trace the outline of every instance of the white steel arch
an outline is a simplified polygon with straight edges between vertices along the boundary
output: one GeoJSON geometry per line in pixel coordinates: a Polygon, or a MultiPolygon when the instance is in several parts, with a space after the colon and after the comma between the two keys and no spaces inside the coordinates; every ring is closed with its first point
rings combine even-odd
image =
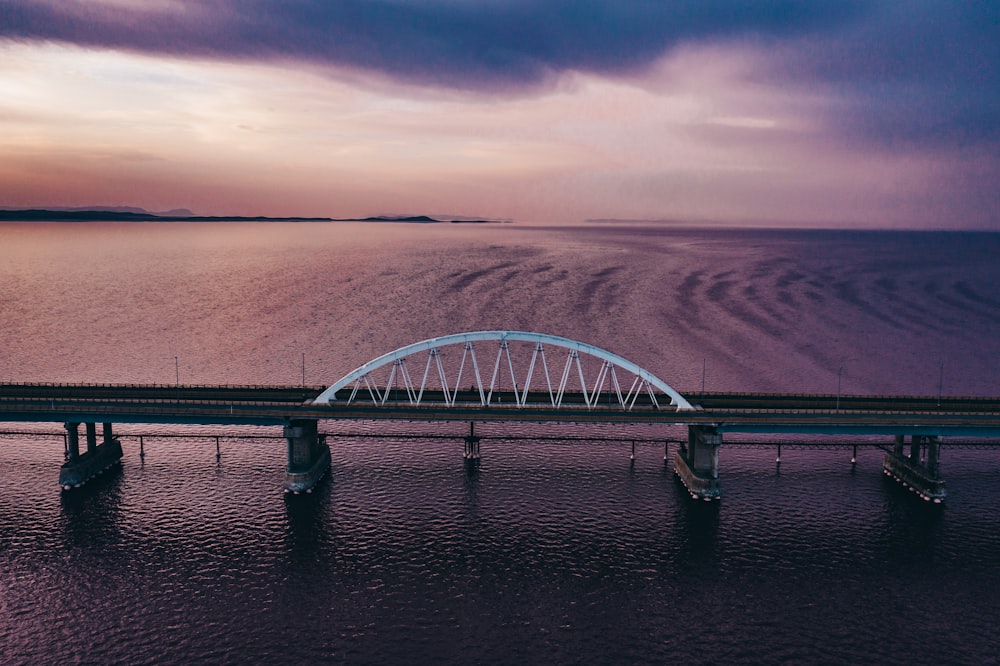
{"type": "Polygon", "coordinates": [[[480,404],[486,406],[493,404],[493,396],[499,380],[505,377],[511,382],[518,407],[526,406],[535,372],[540,362],[545,387],[535,392],[546,392],[552,407],[560,408],[572,372],[576,370],[587,409],[596,407],[606,384],[622,409],[631,410],[641,394],[646,393],[654,407],[659,407],[655,392],[668,395],[672,406],[679,410],[693,410],[692,405],[676,390],[646,370],[622,357],[595,346],[558,336],[531,332],[491,330],[455,334],[433,338],[408,345],[369,361],[348,374],[321,393],[313,402],[323,404],[337,401],[336,394],[343,389],[353,388],[347,403],[354,401],[359,393],[377,404],[385,404],[393,387],[404,390],[409,404],[419,405],[430,385],[438,388],[446,404],[454,407],[464,372],[471,374],[480,404]],[[476,342],[497,342],[498,346],[489,384],[483,383],[475,348],[476,342]],[[516,373],[507,342],[533,343],[534,347],[527,370],[521,376],[516,373]],[[462,356],[454,379],[450,382],[439,350],[450,345],[463,345],[462,356]],[[566,358],[559,382],[554,384],[545,355],[546,345],[565,350],[566,358]],[[581,353],[600,359],[601,366],[593,383],[587,384],[579,357],[581,353]],[[415,383],[406,364],[407,360],[422,352],[428,352],[420,384],[415,383]],[[392,365],[385,387],[376,386],[370,379],[372,371],[392,365]],[[631,384],[620,383],[618,369],[632,376],[631,384]]]}

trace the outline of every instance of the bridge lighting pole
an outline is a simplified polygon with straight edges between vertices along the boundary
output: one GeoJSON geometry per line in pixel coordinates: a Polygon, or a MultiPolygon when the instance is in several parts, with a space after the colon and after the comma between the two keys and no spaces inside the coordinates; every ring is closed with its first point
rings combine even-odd
{"type": "Polygon", "coordinates": [[[175,387],[179,387],[179,356],[173,356],[173,357],[164,357],[165,360],[169,360],[171,358],[175,361],[175,387]]]}
{"type": "Polygon", "coordinates": [[[944,363],[942,360],[940,364],[939,379],[939,392],[937,404],[940,408],[943,391],[943,371],[944,363]]]}
{"type": "Polygon", "coordinates": [[[841,379],[843,367],[842,364],[838,369],[837,390],[836,409],[839,410],[840,399],[841,389],[841,379]]]}
{"type": "MultiPolygon", "coordinates": [[[[180,397],[179,384],[179,357],[175,355],[173,357],[175,364],[175,389],[178,401],[180,397]]],[[[163,357],[168,360],[172,357],[163,357]]]]}

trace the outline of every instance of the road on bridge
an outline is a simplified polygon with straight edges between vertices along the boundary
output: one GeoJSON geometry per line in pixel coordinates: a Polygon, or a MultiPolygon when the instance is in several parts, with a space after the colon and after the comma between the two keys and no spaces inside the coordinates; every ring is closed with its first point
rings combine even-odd
{"type": "Polygon", "coordinates": [[[521,406],[513,392],[494,392],[492,404],[483,407],[478,391],[459,391],[454,405],[446,405],[442,395],[426,392],[420,405],[411,405],[404,390],[391,391],[383,405],[357,398],[348,404],[346,390],[328,405],[310,402],[326,387],[42,384],[0,384],[0,421],[153,423],[281,425],[297,419],[451,421],[497,421],[686,424],[717,425],[722,431],[870,434],[926,434],[1000,437],[1000,398],[976,397],[819,395],[767,393],[686,393],[695,410],[675,410],[665,398],[657,408],[648,399],[627,411],[611,400],[587,408],[582,393],[566,393],[561,407],[553,407],[547,392],[530,392],[521,406]]]}

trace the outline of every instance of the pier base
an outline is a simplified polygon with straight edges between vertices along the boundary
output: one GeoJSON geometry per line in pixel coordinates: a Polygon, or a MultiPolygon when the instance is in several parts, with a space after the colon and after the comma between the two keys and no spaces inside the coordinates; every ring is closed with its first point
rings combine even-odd
{"type": "Polygon", "coordinates": [[[475,435],[474,422],[470,422],[469,434],[464,439],[464,446],[463,455],[466,471],[470,473],[477,473],[480,463],[480,437],[475,435]]]}
{"type": "Polygon", "coordinates": [[[674,460],[675,473],[693,498],[707,501],[716,500],[721,497],[721,488],[718,477],[718,453],[722,440],[722,435],[716,431],[715,427],[692,425],[689,429],[688,442],[675,453],[674,460]]]}
{"type": "Polygon", "coordinates": [[[883,465],[884,474],[892,478],[926,501],[941,504],[946,496],[945,482],[939,476],[940,437],[915,435],[912,438],[909,456],[903,454],[904,445],[903,436],[897,436],[893,451],[886,453],[883,465]],[[920,453],[923,447],[926,447],[926,457],[922,462],[920,453]]]}
{"type": "Polygon", "coordinates": [[[86,451],[81,454],[79,448],[79,423],[66,423],[67,435],[67,459],[60,469],[59,483],[64,491],[79,487],[113,466],[120,464],[123,454],[120,442],[112,433],[112,423],[103,423],[103,441],[98,445],[96,435],[96,423],[86,423],[86,451]]]}
{"type": "Polygon", "coordinates": [[[318,422],[314,420],[294,420],[284,427],[284,434],[288,443],[288,461],[284,487],[286,493],[312,492],[313,487],[328,473],[331,461],[330,451],[324,436],[318,435],[318,422]]]}
{"type": "Polygon", "coordinates": [[[481,438],[475,435],[474,423],[470,421],[470,429],[469,434],[464,439],[464,448],[463,457],[468,461],[478,461],[480,457],[480,440],[481,438]]]}

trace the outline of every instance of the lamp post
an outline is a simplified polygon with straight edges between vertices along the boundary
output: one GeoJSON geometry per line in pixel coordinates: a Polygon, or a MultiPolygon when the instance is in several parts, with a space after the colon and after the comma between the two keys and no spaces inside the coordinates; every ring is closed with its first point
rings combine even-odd
{"type": "Polygon", "coordinates": [[[837,387],[836,409],[839,410],[841,389],[841,379],[842,375],[843,365],[838,368],[837,387]]]}
{"type": "Polygon", "coordinates": [[[166,360],[173,358],[175,367],[175,392],[178,400],[180,398],[179,379],[179,357],[176,355],[172,357],[168,356],[163,358],[166,360]]]}
{"type": "Polygon", "coordinates": [[[166,360],[174,359],[175,368],[175,387],[179,387],[179,357],[175,355],[175,356],[162,357],[166,360]]]}
{"type": "Polygon", "coordinates": [[[940,408],[942,398],[943,390],[943,375],[944,361],[942,360],[940,364],[939,375],[939,386],[938,401],[937,403],[940,408]]]}
{"type": "Polygon", "coordinates": [[[856,362],[860,359],[856,357],[842,357],[838,368],[837,377],[837,386],[836,409],[839,410],[840,406],[842,391],[842,380],[843,372],[848,362],[856,362]]]}

